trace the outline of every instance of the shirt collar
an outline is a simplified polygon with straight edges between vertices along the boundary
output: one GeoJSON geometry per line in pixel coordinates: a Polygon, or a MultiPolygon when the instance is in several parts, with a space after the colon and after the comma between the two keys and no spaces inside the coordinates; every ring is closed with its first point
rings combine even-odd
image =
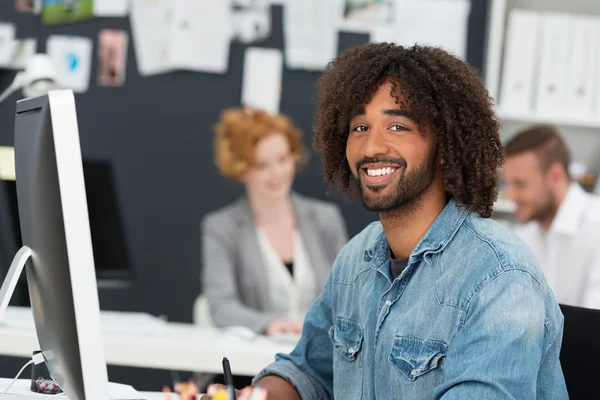
{"type": "MultiPolygon", "coordinates": [[[[451,199],[442,210],[428,230],[418,243],[408,260],[408,264],[419,261],[428,255],[442,251],[447,245],[458,230],[469,213],[468,209],[463,205],[457,203],[451,199]]],[[[370,261],[372,267],[378,269],[385,265],[389,258],[388,243],[384,232],[382,231],[365,251],[364,256],[364,261],[370,261]]]]}
{"type": "Polygon", "coordinates": [[[561,204],[557,213],[550,227],[550,231],[565,234],[572,236],[576,234],[581,220],[582,214],[585,210],[586,197],[587,197],[586,193],[578,183],[572,182],[565,198],[561,204]]]}

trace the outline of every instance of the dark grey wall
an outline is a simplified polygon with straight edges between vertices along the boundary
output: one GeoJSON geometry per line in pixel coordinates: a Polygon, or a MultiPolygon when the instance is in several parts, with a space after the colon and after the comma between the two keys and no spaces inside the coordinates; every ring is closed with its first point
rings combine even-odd
{"type": "MultiPolygon", "coordinates": [[[[220,177],[212,163],[211,128],[223,108],[238,106],[240,101],[244,47],[238,44],[232,44],[229,71],[224,75],[178,72],[144,78],[138,75],[132,40],[129,46],[126,84],[120,88],[98,87],[95,82],[96,64],[92,68],[92,79],[88,93],[76,95],[83,158],[110,160],[114,171],[127,243],[137,280],[131,288],[119,290],[100,289],[101,306],[105,309],[134,310],[167,315],[170,320],[191,321],[193,301],[199,292],[199,221],[204,214],[240,196],[242,188],[220,177]]],[[[93,38],[95,43],[99,31],[104,28],[130,30],[128,18],[108,18],[73,24],[48,27],[42,26],[38,17],[15,12],[11,0],[0,1],[0,21],[17,23],[17,37],[38,37],[38,51],[44,51],[47,37],[52,34],[72,34],[93,38]]],[[[310,145],[312,116],[314,109],[314,87],[318,73],[284,70],[281,111],[287,114],[305,131],[305,144],[310,145]]],[[[345,203],[340,197],[327,196],[318,158],[313,157],[308,168],[296,178],[295,190],[306,195],[333,200],[341,205],[350,234],[354,235],[376,217],[364,210],[358,202],[345,203]]],[[[469,25],[468,61],[477,67],[482,66],[482,60],[487,1],[474,1],[469,25]]],[[[14,102],[22,95],[18,92],[0,106],[0,145],[13,145],[14,102]]],[[[256,45],[283,49],[281,6],[273,9],[273,31],[270,39],[256,45]]],[[[341,34],[340,43],[341,50],[366,42],[367,35],[341,34]]],[[[0,91],[10,83],[14,73],[0,70],[0,91]]]]}

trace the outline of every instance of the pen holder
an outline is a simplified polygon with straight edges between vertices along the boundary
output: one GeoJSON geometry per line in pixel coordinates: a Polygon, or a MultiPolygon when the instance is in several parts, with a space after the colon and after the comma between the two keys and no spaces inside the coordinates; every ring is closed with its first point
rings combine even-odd
{"type": "MultiPolygon", "coordinates": [[[[51,377],[45,361],[39,364],[32,364],[30,391],[37,393],[50,394],[55,394],[62,393],[62,389],[58,385],[51,377]]],[[[42,351],[33,351],[34,356],[42,351]]]]}

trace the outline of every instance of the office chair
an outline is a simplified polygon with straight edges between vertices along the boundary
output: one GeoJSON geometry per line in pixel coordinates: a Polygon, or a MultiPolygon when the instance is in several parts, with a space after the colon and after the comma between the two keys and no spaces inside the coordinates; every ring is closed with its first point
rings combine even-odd
{"type": "Polygon", "coordinates": [[[600,398],[597,380],[600,375],[600,310],[596,310],[560,304],[560,307],[564,316],[564,331],[560,359],[570,399],[574,400],[600,398]]]}

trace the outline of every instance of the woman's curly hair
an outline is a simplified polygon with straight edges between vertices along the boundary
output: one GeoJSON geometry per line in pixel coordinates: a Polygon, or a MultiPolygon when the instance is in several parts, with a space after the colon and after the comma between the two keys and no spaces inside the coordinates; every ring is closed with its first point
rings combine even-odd
{"type": "Polygon", "coordinates": [[[313,144],[316,150],[321,153],[325,178],[332,186],[339,185],[343,191],[348,191],[353,178],[346,157],[346,147],[350,120],[361,111],[381,85],[388,82],[392,84],[392,95],[397,98],[397,102],[415,118],[421,129],[428,124],[435,138],[436,149],[442,160],[441,170],[446,191],[456,201],[484,217],[489,217],[498,192],[497,169],[503,162],[502,146],[499,137],[499,127],[489,95],[476,71],[463,61],[439,48],[416,45],[408,48],[387,43],[365,45],[348,50],[333,61],[319,80],[319,103],[315,115],[313,144]],[[400,94],[403,98],[402,103],[398,99],[400,94]]]}
{"type": "Polygon", "coordinates": [[[256,147],[259,141],[273,134],[281,134],[285,136],[289,143],[292,155],[297,164],[304,164],[308,158],[308,151],[302,142],[302,133],[289,118],[282,114],[273,115],[264,111],[247,108],[235,108],[222,111],[220,120],[213,126],[214,134],[214,152],[216,164],[222,175],[239,181],[246,172],[254,166],[256,147]]]}

